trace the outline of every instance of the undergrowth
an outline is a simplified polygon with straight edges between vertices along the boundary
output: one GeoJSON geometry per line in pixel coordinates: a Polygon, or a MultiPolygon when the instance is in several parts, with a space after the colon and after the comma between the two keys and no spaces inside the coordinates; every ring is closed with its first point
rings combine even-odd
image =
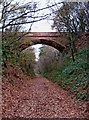
{"type": "Polygon", "coordinates": [[[89,100],[89,94],[87,90],[89,89],[89,81],[88,76],[89,78],[88,74],[89,75],[88,73],[89,69],[89,63],[87,61],[87,57],[89,50],[86,48],[82,48],[82,50],[81,48],[79,52],[78,50],[78,52],[75,56],[75,62],[73,62],[71,56],[67,55],[64,58],[61,64],[59,64],[58,68],[54,70],[49,73],[45,73],[43,74],[44,76],[45,77],[49,79],[53,82],[57,82],[59,85],[70,93],[74,95],[75,98],[76,96],[76,98],[84,101],[89,100]]]}

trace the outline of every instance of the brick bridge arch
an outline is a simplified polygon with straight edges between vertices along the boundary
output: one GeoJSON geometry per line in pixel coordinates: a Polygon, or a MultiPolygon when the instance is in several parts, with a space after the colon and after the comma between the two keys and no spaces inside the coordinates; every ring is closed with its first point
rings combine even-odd
{"type": "Polygon", "coordinates": [[[62,40],[62,37],[60,33],[56,32],[29,32],[29,33],[25,35],[22,37],[21,36],[20,43],[19,47],[21,51],[29,47],[30,46],[38,44],[43,44],[51,46],[55,48],[62,53],[66,48],[65,45],[64,46],[61,40],[62,40]]]}

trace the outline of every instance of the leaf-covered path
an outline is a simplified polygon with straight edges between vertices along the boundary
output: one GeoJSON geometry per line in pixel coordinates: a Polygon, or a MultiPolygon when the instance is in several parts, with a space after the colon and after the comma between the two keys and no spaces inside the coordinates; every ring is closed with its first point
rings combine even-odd
{"type": "MultiPolygon", "coordinates": [[[[42,76],[36,76],[34,79],[30,80],[27,77],[23,82],[24,76],[22,75],[23,78],[21,82],[18,82],[18,78],[14,84],[14,86],[12,85],[3,86],[3,117],[16,117],[33,118],[63,118],[70,117],[68,118],[75,117],[79,117],[77,118],[85,117],[85,111],[86,107],[84,103],[81,103],[72,98],[71,97],[69,94],[60,87],[57,85],[52,83],[46,79],[41,77],[42,76]]],[[[6,82],[7,81],[6,78],[4,78],[5,80],[6,82]]],[[[6,84],[8,82],[4,83],[6,84]]]]}

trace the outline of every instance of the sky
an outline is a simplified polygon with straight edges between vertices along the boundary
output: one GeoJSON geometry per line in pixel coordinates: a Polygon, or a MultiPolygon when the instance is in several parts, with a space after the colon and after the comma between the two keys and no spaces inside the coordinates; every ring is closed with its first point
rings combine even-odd
{"type": "MultiPolygon", "coordinates": [[[[55,32],[55,30],[52,30],[51,26],[53,23],[53,21],[52,20],[48,21],[50,20],[43,20],[38,22],[37,22],[32,25],[32,27],[31,31],[34,32],[55,32]]],[[[37,2],[37,5],[39,9],[42,8],[47,7],[45,6],[51,5],[62,1],[64,0],[33,0],[34,3],[35,2],[37,2]]],[[[50,10],[48,9],[44,10],[43,11],[39,13],[40,14],[38,15],[43,14],[41,15],[46,14],[50,13],[50,10]]],[[[32,0],[26,0],[25,1],[24,3],[26,3],[32,1],[32,0]]],[[[25,0],[21,0],[19,0],[23,2],[25,0]]],[[[27,27],[28,29],[28,25],[26,25],[27,27]]]]}
{"type": "MultiPolygon", "coordinates": [[[[53,21],[52,20],[48,21],[50,20],[43,20],[38,22],[37,22],[32,25],[32,27],[31,31],[34,32],[55,32],[55,30],[52,30],[51,26],[53,23],[53,21]]],[[[30,1],[37,2],[38,7],[39,9],[42,8],[46,7],[48,4],[51,5],[62,1],[64,0],[13,0],[19,2],[23,4],[30,2],[30,1]]],[[[39,15],[42,14],[46,14],[50,12],[50,10],[48,9],[45,10],[39,13],[39,15]]],[[[28,29],[28,25],[29,27],[28,23],[26,26],[25,24],[25,29],[28,29]]],[[[0,12],[0,16],[1,18],[1,14],[0,12]]],[[[0,25],[1,27],[1,23],[0,25]]]]}
{"type": "Polygon", "coordinates": [[[52,30],[51,26],[53,22],[52,21],[48,22],[47,20],[43,20],[41,21],[33,24],[35,25],[32,26],[32,30],[30,31],[35,32],[55,32],[55,30],[52,30]]]}
{"type": "MultiPolygon", "coordinates": [[[[52,30],[51,26],[53,23],[53,21],[45,20],[41,20],[43,21],[40,21],[36,23],[33,24],[32,29],[33,32],[55,32],[55,30],[52,30]]],[[[54,4],[54,1],[57,2],[60,0],[42,0],[38,1],[40,0],[36,0],[34,1],[38,2],[38,6],[39,8],[43,8],[46,7],[49,3],[53,4],[52,3],[54,4]]],[[[45,14],[50,12],[51,11],[47,9],[48,10],[41,11],[45,14]]]]}

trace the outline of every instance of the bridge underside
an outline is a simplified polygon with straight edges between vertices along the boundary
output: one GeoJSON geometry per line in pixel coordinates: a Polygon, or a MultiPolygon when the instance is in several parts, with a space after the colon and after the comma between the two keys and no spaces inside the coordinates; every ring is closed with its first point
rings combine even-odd
{"type": "Polygon", "coordinates": [[[53,47],[62,53],[65,49],[65,46],[62,45],[56,42],[51,40],[40,39],[38,40],[32,40],[29,42],[28,40],[26,43],[26,41],[19,46],[19,47],[21,51],[29,47],[30,46],[38,44],[42,44],[52,46],[53,47]]]}

